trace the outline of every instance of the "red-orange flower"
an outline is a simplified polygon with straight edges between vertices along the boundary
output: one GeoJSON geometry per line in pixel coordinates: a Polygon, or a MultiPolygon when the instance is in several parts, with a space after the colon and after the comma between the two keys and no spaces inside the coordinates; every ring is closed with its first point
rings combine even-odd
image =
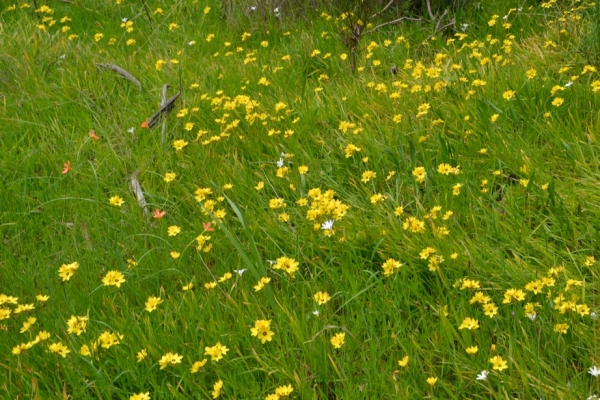
{"type": "Polygon", "coordinates": [[[70,161],[66,161],[68,162],[64,163],[64,167],[62,173],[62,174],[66,174],[71,170],[71,166],[70,161]]]}
{"type": "Polygon", "coordinates": [[[153,218],[158,219],[160,219],[166,215],[166,211],[162,211],[158,209],[155,209],[153,213],[153,218]]]}
{"type": "Polygon", "coordinates": [[[213,229],[211,222],[205,222],[207,223],[203,223],[203,227],[205,231],[209,232],[214,231],[214,227],[213,229]]]}
{"type": "Polygon", "coordinates": [[[89,132],[89,136],[94,140],[98,140],[100,139],[99,136],[97,136],[94,129],[93,129],[89,132]]]}
{"type": "Polygon", "coordinates": [[[147,118],[141,125],[141,128],[147,128],[149,127],[148,120],[147,118]]]}

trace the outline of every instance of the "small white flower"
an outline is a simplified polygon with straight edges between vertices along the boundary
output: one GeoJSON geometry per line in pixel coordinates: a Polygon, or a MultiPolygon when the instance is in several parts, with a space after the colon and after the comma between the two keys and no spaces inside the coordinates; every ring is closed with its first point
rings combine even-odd
{"type": "Polygon", "coordinates": [[[592,366],[594,367],[589,368],[588,372],[593,376],[596,377],[600,376],[600,369],[596,366],[592,366]]]}
{"type": "Polygon", "coordinates": [[[590,315],[591,318],[595,320],[599,319],[598,318],[598,314],[595,312],[591,312],[590,315]]]}
{"type": "Polygon", "coordinates": [[[312,312],[315,316],[319,316],[319,312],[320,311],[316,310],[312,312]]]}
{"type": "Polygon", "coordinates": [[[277,164],[278,169],[279,168],[283,167],[284,163],[284,159],[282,158],[278,160],[276,166],[277,164]]]}
{"type": "Polygon", "coordinates": [[[276,262],[273,260],[266,260],[271,266],[276,262]]]}
{"type": "Polygon", "coordinates": [[[121,22],[122,21],[124,23],[126,23],[128,20],[128,18],[122,18],[121,22]]]}
{"type": "Polygon", "coordinates": [[[135,127],[132,127],[128,129],[127,132],[130,133],[134,133],[135,129],[135,127]]]}
{"type": "Polygon", "coordinates": [[[535,313],[531,314],[528,314],[527,317],[532,321],[534,321],[536,318],[537,314],[535,313]]]}
{"type": "Polygon", "coordinates": [[[467,28],[469,25],[470,24],[463,23],[461,26],[463,32],[465,32],[467,28]]]}
{"type": "Polygon", "coordinates": [[[483,380],[487,380],[487,377],[489,373],[487,370],[482,370],[480,374],[478,374],[476,379],[481,381],[483,380]]]}
{"type": "Polygon", "coordinates": [[[573,83],[574,82],[570,81],[566,83],[565,86],[566,87],[570,87],[573,83]]]}
{"type": "Polygon", "coordinates": [[[328,220],[323,223],[321,227],[322,230],[329,230],[333,229],[333,226],[335,221],[332,219],[333,220],[328,220]]]}
{"type": "Polygon", "coordinates": [[[66,54],[64,54],[60,56],[60,59],[65,59],[66,58],[66,54]]]}
{"type": "Polygon", "coordinates": [[[504,18],[502,19],[507,20],[508,19],[508,15],[506,15],[502,17],[504,18]]]}
{"type": "Polygon", "coordinates": [[[234,270],[235,273],[239,274],[239,276],[242,276],[243,274],[247,269],[243,269],[239,270],[234,270]]]}
{"type": "Polygon", "coordinates": [[[588,397],[587,400],[599,400],[599,397],[596,395],[592,395],[588,397]]]}
{"type": "Polygon", "coordinates": [[[255,6],[251,6],[250,9],[252,11],[256,11],[257,7],[255,6]]]}
{"type": "Polygon", "coordinates": [[[197,42],[195,41],[191,41],[187,43],[189,44],[187,45],[191,46],[195,44],[197,42]]]}
{"type": "Polygon", "coordinates": [[[521,7],[517,9],[519,10],[517,11],[521,12],[522,11],[522,7],[521,7]]]}

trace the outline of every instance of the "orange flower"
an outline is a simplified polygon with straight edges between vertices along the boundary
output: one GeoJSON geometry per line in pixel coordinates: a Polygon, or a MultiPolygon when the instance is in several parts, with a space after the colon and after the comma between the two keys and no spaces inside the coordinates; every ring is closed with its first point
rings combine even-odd
{"type": "Polygon", "coordinates": [[[66,174],[71,170],[71,166],[70,161],[66,161],[68,162],[64,163],[64,167],[62,173],[62,174],[66,174]]]}
{"type": "Polygon", "coordinates": [[[89,132],[89,136],[94,140],[98,140],[100,139],[99,136],[97,136],[94,129],[93,129],[89,132]]]}
{"type": "Polygon", "coordinates": [[[162,211],[158,209],[155,209],[153,213],[153,218],[157,219],[161,219],[166,213],[166,211],[162,211]]]}
{"type": "Polygon", "coordinates": [[[204,223],[203,221],[203,227],[205,231],[209,232],[214,231],[214,227],[213,229],[211,222],[204,223]]]}
{"type": "Polygon", "coordinates": [[[149,128],[148,119],[147,119],[141,124],[141,128],[149,128]]]}

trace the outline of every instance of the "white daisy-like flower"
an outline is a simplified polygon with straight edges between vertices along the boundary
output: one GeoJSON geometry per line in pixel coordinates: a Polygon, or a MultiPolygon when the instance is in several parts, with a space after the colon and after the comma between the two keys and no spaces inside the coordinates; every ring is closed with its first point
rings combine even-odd
{"type": "Polygon", "coordinates": [[[600,376],[600,369],[596,366],[592,366],[594,367],[589,368],[588,373],[595,377],[596,377],[600,376]]]}
{"type": "Polygon", "coordinates": [[[476,379],[481,381],[486,380],[489,373],[487,370],[482,370],[480,374],[477,375],[476,379]]]}
{"type": "Polygon", "coordinates": [[[135,127],[132,127],[128,129],[127,132],[130,133],[134,133],[135,129],[135,127]]]}
{"type": "Polygon", "coordinates": [[[319,311],[317,310],[315,310],[312,312],[315,316],[319,316],[319,311]]]}
{"type": "Polygon", "coordinates": [[[191,41],[187,43],[189,44],[187,45],[191,46],[195,44],[197,42],[195,41],[191,41]]]}
{"type": "Polygon", "coordinates": [[[243,269],[239,270],[234,270],[234,272],[238,274],[240,276],[244,275],[242,274],[248,269],[243,269]]]}
{"type": "Polygon", "coordinates": [[[284,159],[282,158],[278,160],[276,166],[277,164],[278,169],[279,168],[283,167],[284,163],[284,159]]]}
{"type": "Polygon", "coordinates": [[[126,23],[128,20],[128,18],[122,18],[121,22],[122,20],[122,23],[126,23]]]}
{"type": "Polygon", "coordinates": [[[332,219],[333,220],[328,220],[323,223],[321,227],[322,230],[329,230],[333,229],[333,226],[335,221],[332,219]]]}
{"type": "Polygon", "coordinates": [[[536,318],[537,314],[535,313],[531,314],[528,314],[527,317],[532,321],[534,321],[536,318]]]}
{"type": "Polygon", "coordinates": [[[570,87],[573,83],[574,82],[570,81],[566,83],[565,86],[566,87],[570,87]]]}
{"type": "Polygon", "coordinates": [[[266,260],[271,266],[276,262],[273,260],[266,260]]]}

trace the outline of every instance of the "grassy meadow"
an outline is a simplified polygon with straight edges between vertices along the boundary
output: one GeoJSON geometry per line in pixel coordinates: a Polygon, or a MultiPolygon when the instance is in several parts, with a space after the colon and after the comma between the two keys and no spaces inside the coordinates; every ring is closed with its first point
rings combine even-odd
{"type": "Polygon", "coordinates": [[[382,27],[364,36],[357,53],[356,70],[340,35],[348,15],[324,9],[302,18],[279,17],[276,13],[224,19],[226,11],[218,0],[123,0],[23,2],[2,2],[0,16],[0,399],[267,399],[597,399],[600,394],[599,308],[600,236],[600,3],[588,0],[534,1],[478,1],[456,10],[456,24],[438,32],[431,22],[410,22],[382,27]],[[167,116],[150,129],[148,118],[160,109],[165,83],[167,99],[180,93],[167,116]],[[139,85],[98,64],[116,64],[139,80],[139,85]]]}

